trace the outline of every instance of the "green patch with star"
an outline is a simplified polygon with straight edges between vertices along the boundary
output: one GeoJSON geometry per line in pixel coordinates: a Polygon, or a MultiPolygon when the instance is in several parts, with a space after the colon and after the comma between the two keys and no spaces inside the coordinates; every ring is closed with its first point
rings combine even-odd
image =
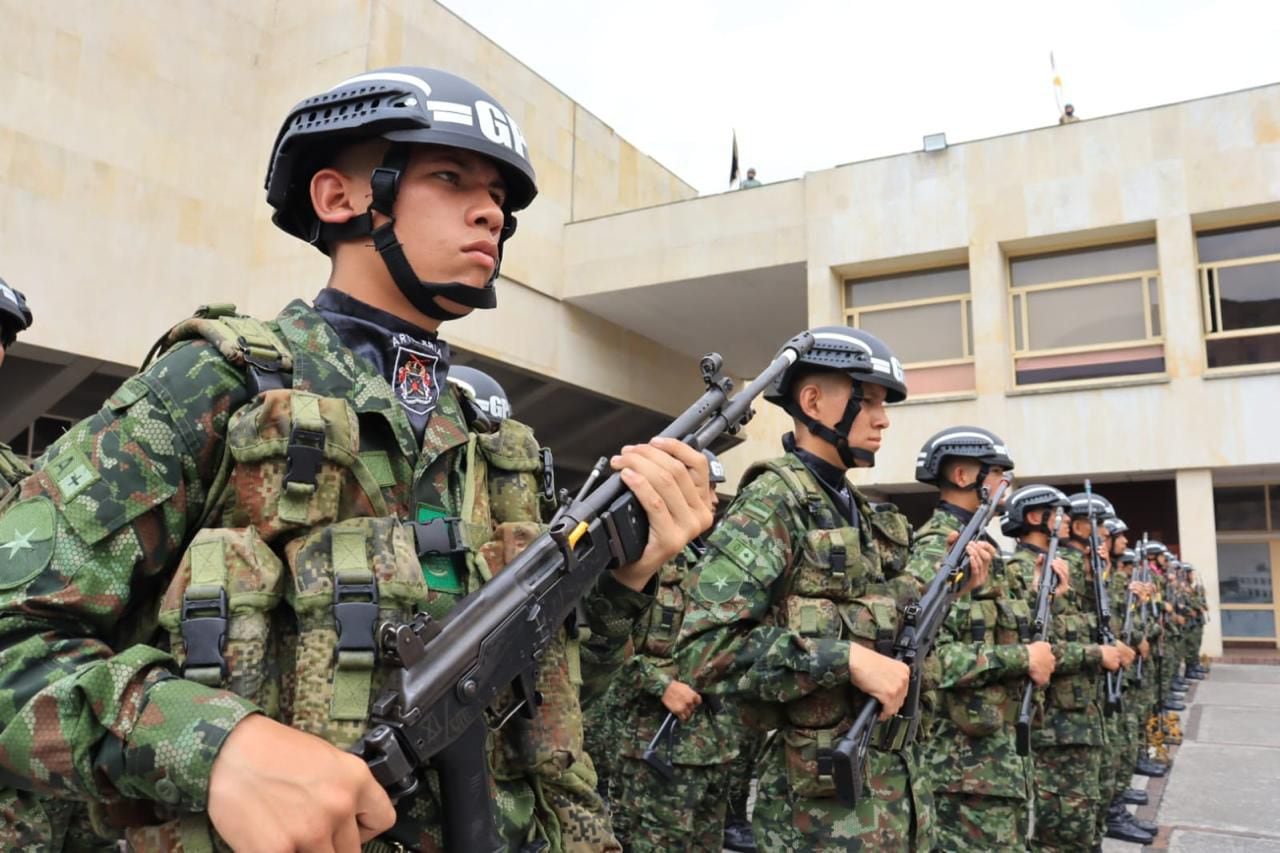
{"type": "Polygon", "coordinates": [[[22,585],[34,578],[50,561],[53,551],[55,527],[55,507],[49,498],[43,496],[20,501],[9,508],[0,518],[0,590],[11,589],[22,585]]]}
{"type": "Polygon", "coordinates": [[[739,568],[730,561],[712,559],[706,562],[701,571],[695,593],[702,600],[717,604],[726,602],[737,596],[743,581],[743,576],[739,568]]]}

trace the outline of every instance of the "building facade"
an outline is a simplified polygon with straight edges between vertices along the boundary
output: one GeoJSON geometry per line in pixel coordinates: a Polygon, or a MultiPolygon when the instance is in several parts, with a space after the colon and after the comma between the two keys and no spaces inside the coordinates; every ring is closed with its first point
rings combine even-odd
{"type": "MultiPolygon", "coordinates": [[[[912,480],[915,454],[926,437],[945,426],[971,422],[998,431],[1014,451],[1021,481],[1044,480],[1073,488],[1089,477],[1137,531],[1165,541],[1201,571],[1213,608],[1205,650],[1218,655],[1225,640],[1277,643],[1280,568],[1280,85],[832,168],[745,192],[704,197],[439,4],[406,0],[240,3],[156,6],[140,19],[125,2],[80,2],[55,20],[33,5],[0,0],[0,83],[0,275],[29,294],[37,320],[0,373],[0,438],[37,455],[71,420],[90,414],[143,356],[159,333],[205,302],[232,302],[261,317],[324,286],[324,257],[271,227],[261,185],[270,143],[292,103],[365,68],[402,63],[447,67],[491,90],[521,125],[542,189],[507,251],[498,312],[482,312],[447,329],[461,359],[499,374],[517,411],[556,450],[568,484],[618,442],[648,435],[697,393],[699,355],[719,350],[733,375],[751,375],[800,327],[846,322],[883,335],[905,361],[912,398],[897,408],[875,471],[855,475],[919,517],[929,499],[912,480]]],[[[732,472],[776,451],[786,417],[765,404],[724,460],[732,472]]]]}

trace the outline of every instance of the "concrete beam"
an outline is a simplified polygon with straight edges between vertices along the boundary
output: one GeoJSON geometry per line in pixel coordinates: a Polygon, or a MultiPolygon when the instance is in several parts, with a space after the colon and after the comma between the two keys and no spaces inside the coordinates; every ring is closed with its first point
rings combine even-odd
{"type": "Polygon", "coordinates": [[[7,411],[0,415],[0,440],[9,441],[15,437],[34,420],[52,409],[59,402],[96,371],[102,362],[96,359],[77,358],[62,368],[48,380],[14,403],[7,411]]]}

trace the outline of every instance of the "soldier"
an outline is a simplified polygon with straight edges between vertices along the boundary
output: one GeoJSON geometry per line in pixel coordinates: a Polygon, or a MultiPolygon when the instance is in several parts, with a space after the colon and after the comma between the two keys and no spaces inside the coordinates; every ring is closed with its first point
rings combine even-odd
{"type": "MultiPolygon", "coordinates": [[[[14,344],[18,333],[30,327],[33,317],[22,293],[10,287],[0,278],[0,368],[3,364],[6,350],[14,344]]],[[[0,497],[23,477],[29,474],[30,470],[23,459],[6,444],[0,441],[0,497]]]]}
{"type": "MultiPolygon", "coordinates": [[[[921,760],[933,786],[937,833],[936,850],[1009,850],[1025,847],[1029,774],[1026,761],[1017,754],[1014,729],[1023,687],[1028,677],[1039,687],[1047,684],[1054,668],[1054,653],[1048,642],[1031,642],[1031,614],[1022,576],[1005,570],[1004,561],[997,555],[991,562],[989,582],[952,606],[934,647],[939,669],[937,716],[921,749],[921,760]]],[[[930,519],[915,532],[908,572],[927,583],[951,542],[969,522],[987,490],[993,490],[1014,464],[1002,440],[988,430],[971,426],[958,426],[939,432],[926,441],[917,458],[916,480],[939,489],[940,501],[930,519]]]]}
{"type": "Polygon", "coordinates": [[[1188,601],[1191,612],[1191,629],[1185,659],[1184,678],[1191,680],[1202,680],[1207,673],[1200,661],[1200,651],[1203,640],[1204,626],[1207,621],[1208,606],[1203,585],[1199,580],[1194,567],[1189,563],[1183,563],[1187,577],[1188,601]]]}
{"type": "MultiPolygon", "coordinates": [[[[686,583],[691,569],[707,548],[700,538],[689,545],[681,557],[668,563],[660,574],[654,603],[633,636],[635,652],[608,687],[609,701],[601,713],[591,706],[588,724],[604,723],[614,740],[601,748],[617,755],[609,771],[610,804],[615,832],[625,849],[635,852],[680,850],[718,853],[722,848],[731,764],[738,752],[740,728],[731,704],[707,703],[680,675],[672,656],[689,593],[686,583]],[[645,752],[669,713],[680,721],[672,738],[656,744],[655,760],[670,763],[673,777],[663,777],[645,759],[645,752]]],[[[724,482],[723,466],[707,450],[713,501],[715,484],[724,482]]]]}
{"type": "MultiPolygon", "coordinates": [[[[783,436],[784,456],[751,466],[698,567],[677,649],[680,666],[703,695],[737,695],[759,729],[775,729],[759,755],[753,827],[757,845],[764,850],[931,849],[930,795],[903,735],[890,744],[875,736],[866,767],[867,790],[853,809],[836,799],[831,752],[868,695],[883,703],[882,721],[900,709],[908,686],[909,668],[887,656],[897,629],[897,607],[919,596],[919,585],[903,572],[911,535],[906,520],[892,505],[872,503],[846,480],[848,468],[872,466],[888,421],[885,406],[905,399],[907,391],[898,360],[881,340],[864,331],[838,325],[813,329],[816,347],[788,370],[765,396],[793,417],[794,431],[783,436]]],[[[970,586],[984,582],[989,554],[975,546],[970,586]]]]}
{"type": "MultiPolygon", "coordinates": [[[[379,849],[442,850],[441,791],[434,772],[396,810],[363,761],[343,750],[365,731],[369,701],[382,677],[368,638],[349,619],[358,610],[366,625],[422,609],[438,617],[500,569],[538,532],[536,442],[518,422],[470,422],[458,392],[444,382],[451,353],[435,332],[441,323],[493,305],[501,251],[537,190],[523,135],[492,97],[463,79],[433,69],[401,67],[361,74],[299,104],[288,116],[274,146],[266,190],[278,227],[319,247],[333,261],[329,283],[312,305],[295,300],[267,324],[214,305],[170,331],[163,356],[121,386],[100,411],[58,440],[0,514],[0,543],[10,556],[0,567],[0,692],[8,712],[0,721],[0,770],[6,783],[92,803],[97,825],[124,834],[135,849],[355,849],[376,837],[379,849]]],[[[490,739],[489,763],[494,797],[505,844],[580,850],[616,849],[582,744],[578,680],[593,688],[600,671],[579,674],[576,646],[562,630],[539,666],[540,716],[510,723],[490,739]]],[[[710,522],[704,457],[678,442],[656,441],[612,458],[647,511],[651,531],[642,559],[605,576],[584,605],[590,630],[619,655],[635,620],[652,598],[642,591],[659,568],[710,522]]]]}
{"type": "MultiPolygon", "coordinates": [[[[1091,850],[1101,841],[1097,820],[1103,744],[1102,711],[1098,700],[1097,677],[1102,671],[1118,671],[1123,660],[1119,649],[1096,641],[1096,617],[1084,590],[1087,582],[1083,547],[1088,543],[1087,517],[1082,528],[1072,518],[1063,520],[1059,552],[1068,569],[1068,583],[1060,585],[1053,601],[1050,637],[1057,666],[1046,691],[1040,724],[1032,732],[1035,831],[1028,845],[1034,850],[1069,851],[1091,850]]],[[[1047,486],[1039,486],[1049,497],[1041,504],[1026,504],[1022,523],[1014,522],[1010,530],[1024,530],[1021,542],[1027,546],[1014,554],[1021,574],[1026,575],[1029,561],[1042,554],[1048,543],[1051,507],[1058,505],[1060,492],[1047,486]]],[[[1011,502],[1011,513],[1021,505],[1016,492],[1011,502]]],[[[1068,510],[1075,511],[1068,499],[1068,510]]]]}

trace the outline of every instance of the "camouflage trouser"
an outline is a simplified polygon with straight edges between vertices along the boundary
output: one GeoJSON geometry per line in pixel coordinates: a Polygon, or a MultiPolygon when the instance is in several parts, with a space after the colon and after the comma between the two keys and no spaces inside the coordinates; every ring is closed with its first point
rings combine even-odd
{"type": "Polygon", "coordinates": [[[0,789],[0,850],[27,853],[104,853],[118,850],[117,842],[99,837],[93,830],[86,805],[77,801],[51,799],[8,789],[0,789]]]}
{"type": "Polygon", "coordinates": [[[740,730],[742,739],[739,745],[739,754],[731,766],[728,800],[728,810],[730,814],[745,818],[747,814],[747,804],[750,792],[750,784],[755,772],[756,759],[766,734],[744,725],[740,730]]]}
{"type": "Polygon", "coordinates": [[[934,850],[947,853],[955,851],[974,851],[978,853],[989,851],[1011,851],[1024,849],[1026,840],[1027,814],[1026,801],[1018,799],[936,791],[934,797],[936,836],[934,850]]]}
{"type": "Polygon", "coordinates": [[[1105,833],[1109,808],[1116,783],[1115,753],[1121,740],[1122,714],[1118,713],[1104,714],[1103,721],[1103,730],[1106,744],[1098,749],[1099,761],[1097,796],[1094,815],[1100,838],[1105,833]]]}
{"type": "Polygon", "coordinates": [[[1204,626],[1198,625],[1189,630],[1188,644],[1184,654],[1185,663],[1188,669],[1199,665],[1199,657],[1203,639],[1204,626]]]}
{"type": "Polygon", "coordinates": [[[869,756],[864,794],[854,809],[844,806],[831,794],[821,797],[798,797],[789,781],[779,736],[760,758],[757,767],[758,788],[752,824],[756,842],[760,851],[843,851],[859,849],[893,851],[933,849],[932,799],[918,773],[913,785],[914,762],[902,753],[888,753],[872,750],[869,756]]]}
{"type": "Polygon", "coordinates": [[[641,759],[622,756],[615,766],[615,777],[612,783],[613,798],[611,804],[614,832],[626,850],[635,853],[664,853],[668,851],[688,851],[692,853],[718,853],[722,849],[730,770],[729,764],[700,767],[675,765],[675,780],[668,782],[661,778],[641,759]]]}
{"type": "Polygon", "coordinates": [[[1095,819],[1101,756],[1101,747],[1083,745],[1040,747],[1034,756],[1035,834],[1028,844],[1031,849],[1069,853],[1092,850],[1099,841],[1095,819]]]}

